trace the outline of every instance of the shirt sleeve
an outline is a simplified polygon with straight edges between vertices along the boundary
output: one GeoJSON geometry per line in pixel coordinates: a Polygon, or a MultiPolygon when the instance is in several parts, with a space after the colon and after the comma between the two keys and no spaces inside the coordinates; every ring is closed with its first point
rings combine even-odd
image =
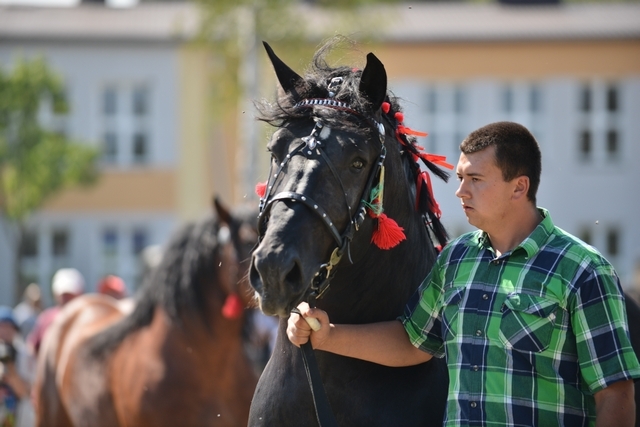
{"type": "Polygon", "coordinates": [[[571,309],[571,317],[576,339],[578,357],[582,377],[590,391],[595,393],[618,381],[640,378],[640,366],[631,345],[624,298],[618,277],[610,265],[603,265],[584,271],[571,309]]]}
{"type": "Polygon", "coordinates": [[[441,262],[444,252],[437,260],[435,265],[405,306],[404,314],[399,317],[409,337],[410,341],[414,346],[439,358],[445,357],[444,346],[442,336],[442,327],[440,315],[440,309],[443,292],[443,280],[444,276],[441,262]]]}

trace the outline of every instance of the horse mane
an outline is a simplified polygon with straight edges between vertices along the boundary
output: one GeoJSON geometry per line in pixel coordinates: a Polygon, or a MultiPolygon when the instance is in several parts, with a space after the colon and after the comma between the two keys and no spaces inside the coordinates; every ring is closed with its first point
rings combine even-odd
{"type": "MultiPolygon", "coordinates": [[[[346,66],[333,67],[328,64],[326,58],[331,51],[346,41],[345,37],[337,36],[328,41],[316,51],[310,66],[302,77],[302,81],[291,91],[287,93],[280,92],[276,104],[265,100],[255,104],[258,111],[257,119],[276,127],[281,127],[292,121],[303,119],[311,120],[312,116],[320,114],[315,108],[295,108],[296,103],[304,99],[329,98],[328,85],[334,77],[342,77],[342,84],[333,99],[347,103],[358,115],[351,114],[346,122],[344,112],[331,108],[322,108],[322,120],[332,127],[363,133],[363,137],[372,138],[379,132],[372,124],[371,118],[385,122],[387,130],[386,142],[393,140],[400,144],[405,164],[410,170],[412,185],[415,185],[421,173],[419,159],[434,174],[446,182],[450,175],[425,157],[414,136],[398,132],[403,120],[401,100],[388,90],[384,101],[390,105],[388,111],[373,111],[373,105],[359,92],[359,87],[362,70],[346,66]],[[389,133],[388,129],[392,129],[393,137],[389,133]]],[[[437,204],[426,185],[422,185],[416,197],[417,210],[424,216],[425,223],[442,247],[448,242],[448,235],[434,208],[437,204]]]]}
{"type": "MultiPolygon", "coordinates": [[[[312,117],[313,109],[298,109],[294,107],[297,102],[304,99],[321,98],[328,98],[328,85],[334,77],[342,77],[343,79],[340,89],[334,96],[335,100],[346,102],[355,110],[364,114],[373,114],[372,107],[367,99],[361,95],[358,89],[362,70],[347,66],[331,67],[326,60],[327,55],[346,40],[342,37],[334,37],[317,50],[309,67],[306,71],[300,84],[291,93],[281,93],[275,104],[265,100],[255,104],[258,111],[257,119],[266,122],[275,127],[279,127],[292,120],[312,117]]],[[[328,120],[335,119],[335,125],[344,124],[344,114],[337,110],[325,110],[322,118],[328,120]]],[[[357,124],[364,124],[364,120],[359,120],[357,124]]]]}
{"type": "Polygon", "coordinates": [[[165,250],[160,264],[145,277],[141,287],[134,297],[136,301],[136,306],[133,312],[109,328],[90,339],[89,347],[92,354],[97,357],[103,357],[112,350],[129,334],[151,323],[156,308],[161,307],[173,322],[180,322],[180,318],[183,313],[196,313],[204,319],[206,312],[204,286],[209,286],[206,292],[211,292],[215,286],[211,286],[209,277],[215,277],[214,269],[218,262],[218,233],[220,226],[216,218],[212,216],[199,222],[186,224],[173,234],[165,250]]]}

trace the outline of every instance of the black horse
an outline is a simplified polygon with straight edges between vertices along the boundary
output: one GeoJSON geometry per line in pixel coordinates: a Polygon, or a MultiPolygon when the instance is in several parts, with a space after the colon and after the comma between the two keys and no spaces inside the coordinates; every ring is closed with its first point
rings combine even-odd
{"type": "MultiPolygon", "coordinates": [[[[272,156],[271,172],[262,196],[259,223],[260,241],[252,256],[250,280],[257,293],[261,308],[265,313],[281,317],[276,347],[259,381],[251,406],[249,426],[316,426],[314,406],[300,351],[288,341],[285,331],[288,314],[301,300],[309,300],[328,312],[336,323],[366,323],[393,319],[402,313],[406,302],[431,268],[437,255],[432,236],[444,245],[447,235],[439,220],[439,209],[431,193],[428,172],[420,169],[420,160],[433,173],[445,179],[447,175],[435,164],[442,160],[422,152],[415,142],[415,132],[404,126],[398,101],[387,89],[387,76],[383,65],[372,53],[368,54],[365,68],[331,67],[325,61],[328,44],[317,52],[310,71],[303,79],[279,59],[269,46],[265,45],[282,90],[276,104],[262,104],[259,119],[278,127],[268,146],[272,156]]],[[[414,367],[392,368],[318,351],[316,357],[331,408],[340,426],[441,426],[445,408],[448,379],[445,362],[437,359],[414,367]]]]}

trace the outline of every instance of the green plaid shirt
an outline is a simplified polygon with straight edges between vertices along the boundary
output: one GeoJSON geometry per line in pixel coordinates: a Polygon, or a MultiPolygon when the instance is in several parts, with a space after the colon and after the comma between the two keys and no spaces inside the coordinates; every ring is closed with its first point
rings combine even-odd
{"type": "Polygon", "coordinates": [[[546,210],[540,209],[544,218],[531,235],[513,250],[497,258],[486,233],[478,231],[463,235],[445,247],[432,271],[409,302],[401,319],[412,343],[417,347],[438,357],[446,356],[450,380],[445,426],[592,426],[595,422],[595,404],[593,394],[614,382],[640,377],[640,366],[630,344],[624,301],[618,278],[612,266],[594,249],[555,226],[546,210]]]}

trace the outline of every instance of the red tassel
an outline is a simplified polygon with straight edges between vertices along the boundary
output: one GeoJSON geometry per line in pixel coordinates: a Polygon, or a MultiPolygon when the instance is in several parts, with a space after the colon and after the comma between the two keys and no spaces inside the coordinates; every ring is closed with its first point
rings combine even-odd
{"type": "Polygon", "coordinates": [[[383,111],[387,115],[390,109],[390,103],[388,102],[383,102],[381,105],[382,112],[383,111]]]}
{"type": "Polygon", "coordinates": [[[427,189],[430,197],[428,209],[435,214],[437,218],[441,218],[441,210],[434,196],[431,181],[430,176],[427,171],[421,171],[418,176],[416,196],[417,194],[416,207],[417,210],[419,205],[419,200],[421,188],[423,183],[427,184],[427,189]]]}
{"type": "Polygon", "coordinates": [[[402,241],[406,239],[403,228],[398,225],[396,221],[388,217],[386,214],[383,213],[378,216],[378,224],[377,228],[372,235],[372,242],[381,249],[386,250],[390,249],[398,245],[402,241]]]}
{"type": "Polygon", "coordinates": [[[255,191],[257,195],[261,198],[263,198],[265,195],[266,194],[267,182],[263,182],[265,183],[257,183],[255,187],[255,191]]]}
{"type": "Polygon", "coordinates": [[[225,303],[222,309],[222,313],[225,318],[230,319],[238,319],[242,315],[244,308],[241,300],[238,294],[232,293],[227,296],[225,303]]]}
{"type": "Polygon", "coordinates": [[[428,135],[426,132],[417,131],[399,124],[397,128],[399,133],[407,135],[412,135],[416,136],[425,137],[428,135]]]}

